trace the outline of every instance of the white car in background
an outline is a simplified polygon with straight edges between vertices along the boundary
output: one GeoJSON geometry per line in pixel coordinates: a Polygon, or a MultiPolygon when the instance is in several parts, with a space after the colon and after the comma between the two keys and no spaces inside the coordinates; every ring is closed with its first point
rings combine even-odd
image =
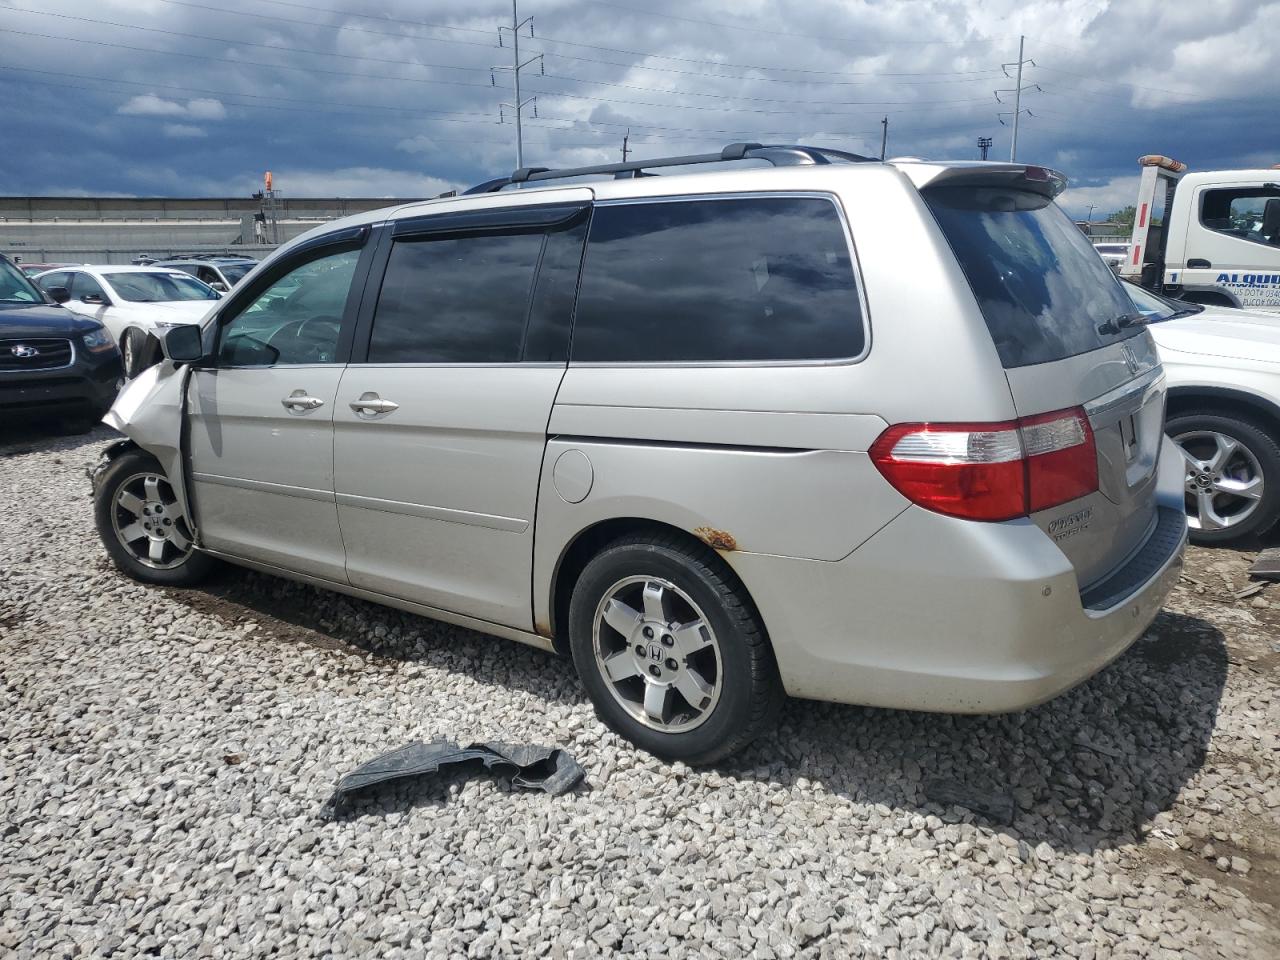
{"type": "Polygon", "coordinates": [[[126,378],[132,378],[160,358],[159,339],[167,329],[180,324],[199,323],[221,296],[212,287],[185,273],[174,269],[143,266],[85,266],[49,270],[33,278],[55,300],[77,314],[97,320],[107,328],[121,350],[126,378]]]}
{"type": "Polygon", "coordinates": [[[1113,271],[1118,271],[1128,257],[1131,249],[1130,244],[1122,242],[1104,242],[1093,244],[1094,248],[1113,271]]]}
{"type": "Polygon", "coordinates": [[[1228,544],[1265,532],[1280,519],[1280,315],[1172,300],[1127,282],[1125,287],[1156,342],[1167,379],[1167,432],[1182,451],[1186,462],[1185,497],[1191,540],[1203,544],[1228,544]]]}

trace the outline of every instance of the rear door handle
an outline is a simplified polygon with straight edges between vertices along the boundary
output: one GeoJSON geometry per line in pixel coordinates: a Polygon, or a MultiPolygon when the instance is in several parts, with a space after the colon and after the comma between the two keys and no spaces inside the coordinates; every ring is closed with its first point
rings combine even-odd
{"type": "Polygon", "coordinates": [[[374,392],[365,392],[358,400],[350,402],[349,407],[359,415],[371,418],[380,414],[386,414],[397,410],[399,405],[393,401],[381,398],[374,392]]]}
{"type": "Polygon", "coordinates": [[[319,398],[307,395],[304,390],[296,390],[281,400],[282,405],[288,409],[297,410],[312,410],[323,406],[324,401],[319,398]]]}

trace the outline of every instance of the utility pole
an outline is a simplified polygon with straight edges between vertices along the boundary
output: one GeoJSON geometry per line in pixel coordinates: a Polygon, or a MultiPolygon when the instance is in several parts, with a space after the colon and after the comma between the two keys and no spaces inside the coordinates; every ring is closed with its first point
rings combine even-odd
{"type": "Polygon", "coordinates": [[[993,141],[991,137],[979,137],[977,142],[980,152],[980,159],[984,161],[988,160],[988,153],[989,149],[992,145],[993,141]]]}
{"type": "Polygon", "coordinates": [[[1091,223],[1091,218],[1093,210],[1096,208],[1096,204],[1089,204],[1088,207],[1087,219],[1087,223],[1091,223]]]}
{"type": "Polygon", "coordinates": [[[513,40],[513,61],[511,66],[501,65],[491,66],[491,84],[496,86],[496,71],[507,70],[512,71],[514,84],[514,103],[500,103],[500,122],[505,122],[504,108],[510,108],[514,112],[516,131],[516,155],[517,169],[523,168],[522,113],[524,107],[533,104],[536,118],[536,96],[521,100],[520,74],[522,70],[537,60],[544,75],[543,55],[539,54],[524,61],[520,61],[519,44],[520,31],[528,24],[530,37],[534,37],[532,22],[532,15],[523,20],[519,20],[517,0],[512,0],[512,23],[511,27],[499,26],[498,30],[499,46],[504,48],[503,31],[510,30],[513,40]]]}
{"type": "Polygon", "coordinates": [[[629,134],[629,127],[623,137],[621,156],[622,154],[622,162],[627,162],[629,152],[628,148],[629,134]]]}
{"type": "MultiPolygon", "coordinates": [[[[1030,110],[1023,111],[1021,107],[1021,96],[1024,89],[1040,90],[1038,84],[1023,85],[1023,69],[1025,65],[1035,66],[1035,61],[1025,58],[1025,36],[1020,36],[1018,61],[1001,65],[1006,78],[1015,79],[1015,88],[995,91],[995,97],[998,103],[1004,103],[999,94],[1014,94],[1014,109],[1012,113],[1012,135],[1010,151],[1010,162],[1016,162],[1020,115],[1024,112],[1034,117],[1030,110]],[[1009,67],[1016,67],[1016,79],[1009,75],[1009,67]]],[[[1011,114],[1003,113],[998,115],[999,122],[1004,125],[1003,117],[1011,114]]]]}
{"type": "Polygon", "coordinates": [[[880,155],[882,161],[886,158],[887,134],[889,120],[887,114],[882,120],[882,143],[880,155]]]}

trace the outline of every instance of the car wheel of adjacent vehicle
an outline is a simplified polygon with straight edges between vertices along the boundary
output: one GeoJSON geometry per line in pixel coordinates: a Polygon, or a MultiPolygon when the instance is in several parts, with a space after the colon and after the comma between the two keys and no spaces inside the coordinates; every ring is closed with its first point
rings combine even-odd
{"type": "Polygon", "coordinates": [[[738,751],[772,724],[783,695],[773,655],[761,621],[743,586],[712,551],[677,537],[646,536],[626,539],[607,546],[586,565],[574,588],[569,609],[569,639],[574,662],[601,719],[619,734],[658,756],[694,764],[714,762],[738,751]]]}
{"type": "Polygon", "coordinates": [[[141,371],[140,367],[143,338],[142,332],[131,328],[123,332],[120,344],[124,376],[129,380],[134,379],[141,371]]]}
{"type": "Polygon", "coordinates": [[[1280,447],[1269,430],[1251,418],[1227,412],[1193,411],[1170,418],[1166,430],[1181,450],[1185,467],[1184,491],[1191,541],[1202,544],[1227,544],[1261,533],[1275,524],[1280,503],[1280,447]]]}
{"type": "Polygon", "coordinates": [[[95,491],[95,519],[100,538],[115,565],[132,578],[149,583],[182,586],[193,584],[205,577],[216,564],[214,559],[194,549],[190,527],[173,490],[158,462],[149,455],[136,450],[119,455],[105,471],[95,491]]]}

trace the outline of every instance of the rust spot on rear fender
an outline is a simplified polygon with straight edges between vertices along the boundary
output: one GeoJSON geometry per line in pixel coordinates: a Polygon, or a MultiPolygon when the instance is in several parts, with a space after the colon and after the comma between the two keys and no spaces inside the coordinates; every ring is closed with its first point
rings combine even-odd
{"type": "Polygon", "coordinates": [[[705,543],[716,550],[727,551],[734,551],[738,549],[736,538],[728,532],[704,526],[693,529],[694,534],[705,543]]]}

